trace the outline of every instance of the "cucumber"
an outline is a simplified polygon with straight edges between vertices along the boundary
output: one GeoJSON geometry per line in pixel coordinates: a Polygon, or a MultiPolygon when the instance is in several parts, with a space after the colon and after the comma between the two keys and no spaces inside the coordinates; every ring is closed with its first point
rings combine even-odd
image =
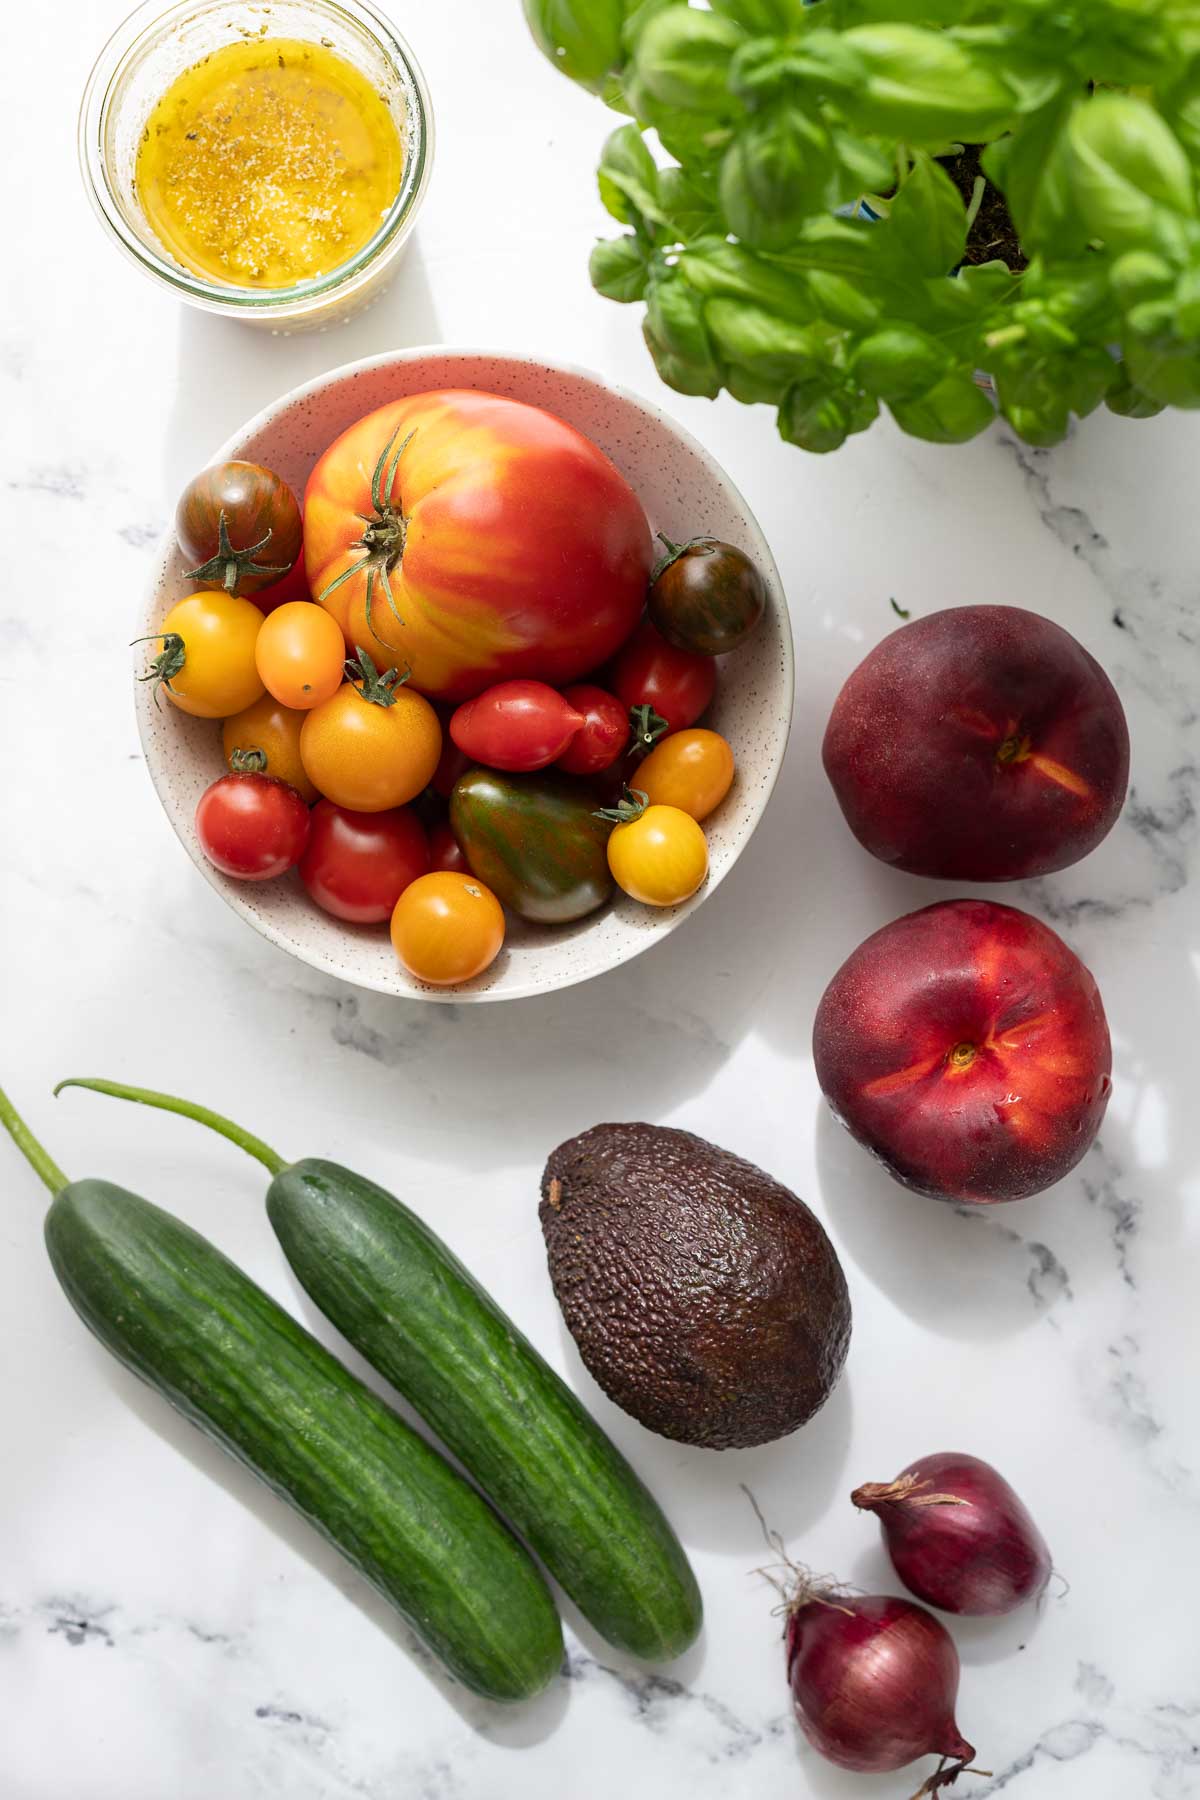
{"type": "MultiPolygon", "coordinates": [[[[495,1701],[523,1701],[543,1689],[563,1663],[562,1629],[548,1588],[529,1556],[477,1492],[431,1447],[211,1243],[173,1216],[134,1194],[100,1179],[66,1183],[44,1152],[36,1160],[23,1127],[11,1132],[56,1193],[45,1221],[46,1244],[57,1278],[81,1318],[108,1350],[302,1514],[386,1597],[453,1674],[473,1691],[495,1701]]],[[[0,1093],[0,1121],[10,1126],[11,1108],[0,1093]]]]}
{"type": "Polygon", "coordinates": [[[695,1640],[703,1620],[700,1594],[683,1549],[652,1495],[571,1391],[436,1235],[392,1194],[337,1164],[306,1158],[274,1175],[267,1196],[268,1216],[295,1275],[324,1315],[413,1406],[534,1549],[586,1618],[609,1643],[649,1661],[677,1657],[695,1640]]]}
{"type": "Polygon", "coordinates": [[[231,1138],[273,1170],[266,1203],[270,1222],[297,1277],[316,1304],[360,1353],[412,1404],[540,1557],[585,1617],[608,1642],[646,1660],[678,1657],[695,1639],[702,1624],[702,1599],[685,1553],[654,1498],[580,1402],[439,1238],[409,1209],[379,1186],[336,1164],[309,1158],[287,1167],[267,1145],[204,1107],[122,1084],[85,1080],[76,1084],[183,1113],[231,1138]]]}

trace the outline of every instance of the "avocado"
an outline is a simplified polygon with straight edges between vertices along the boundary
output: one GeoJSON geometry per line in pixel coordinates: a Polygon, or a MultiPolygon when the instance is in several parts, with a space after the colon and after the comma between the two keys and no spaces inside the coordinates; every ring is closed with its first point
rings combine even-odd
{"type": "Polygon", "coordinates": [[[754,1446],[779,1438],[802,1426],[823,1404],[843,1370],[851,1327],[849,1298],[841,1264],[823,1227],[802,1201],[756,1166],[683,1130],[638,1123],[600,1124],[553,1150],[544,1173],[539,1211],[553,1289],[585,1366],[612,1400],[648,1428],[668,1438],[716,1449],[754,1446]]]}

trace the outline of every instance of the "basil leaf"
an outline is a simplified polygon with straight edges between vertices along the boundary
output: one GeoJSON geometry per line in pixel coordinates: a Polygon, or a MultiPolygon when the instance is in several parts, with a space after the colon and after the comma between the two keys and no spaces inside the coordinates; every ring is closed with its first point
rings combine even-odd
{"type": "Polygon", "coordinates": [[[804,326],[743,302],[718,298],[707,302],[704,315],[712,338],[721,358],[763,377],[771,377],[781,385],[799,376],[807,366],[820,366],[829,360],[830,334],[827,327],[816,322],[804,326]]]}
{"type": "Polygon", "coordinates": [[[869,331],[878,323],[881,310],[878,301],[845,276],[823,269],[813,268],[807,276],[808,291],[819,314],[836,324],[857,331],[869,331]]]}
{"type": "Polygon", "coordinates": [[[684,5],[673,5],[654,15],[638,36],[634,56],[635,75],[652,99],[667,106],[702,112],[719,111],[729,103],[727,79],[731,55],[743,41],[743,32],[728,19],[684,5]]]}
{"type": "Polygon", "coordinates": [[[672,270],[666,270],[650,286],[643,334],[660,373],[670,386],[683,393],[714,398],[722,386],[722,370],[713,349],[705,322],[703,299],[672,270]]]}
{"type": "Polygon", "coordinates": [[[1069,188],[1064,139],[1074,102],[1068,105],[1058,102],[1025,120],[1013,136],[991,144],[981,160],[985,174],[1002,190],[1024,246],[1029,250],[1057,248],[1067,255],[1079,253],[1088,238],[1069,188]]]}
{"type": "Polygon", "coordinates": [[[859,136],[843,130],[835,130],[831,134],[834,153],[839,166],[845,173],[848,182],[847,197],[856,198],[861,195],[882,193],[889,188],[895,177],[894,165],[889,155],[872,139],[859,136]]]}
{"type": "Polygon", "coordinates": [[[778,406],[783,397],[787,381],[754,369],[731,363],[726,370],[725,386],[731,396],[740,403],[750,405],[763,403],[778,406]]]}
{"type": "Polygon", "coordinates": [[[1158,209],[1194,218],[1196,206],[1191,167],[1182,146],[1153,106],[1130,94],[1102,93],[1076,105],[1068,124],[1065,143],[1067,182],[1071,198],[1088,235],[1101,239],[1109,250],[1154,247],[1158,209]]]}
{"type": "Polygon", "coordinates": [[[757,36],[775,33],[786,33],[800,25],[804,8],[804,0],[710,0],[712,11],[728,19],[746,32],[757,36]]]}
{"type": "Polygon", "coordinates": [[[1105,401],[1110,410],[1119,415],[1136,419],[1142,419],[1156,416],[1164,410],[1164,403],[1155,399],[1131,381],[1127,369],[1121,367],[1116,379],[1105,395],[1105,401]]]}
{"type": "Polygon", "coordinates": [[[603,146],[598,173],[598,181],[601,198],[608,211],[620,222],[637,226],[658,221],[659,215],[657,200],[658,171],[653,158],[637,125],[627,124],[614,129],[603,146]]]}
{"type": "Polygon", "coordinates": [[[851,90],[866,77],[862,62],[841,36],[830,31],[814,30],[799,38],[755,37],[741,46],[732,59],[727,80],[730,92],[752,104],[779,96],[792,96],[798,84],[806,83],[825,91],[851,90]]]}
{"type": "Polygon", "coordinates": [[[939,341],[913,325],[884,327],[861,342],[852,360],[852,368],[856,378],[865,388],[888,403],[914,400],[934,387],[946,373],[949,355],[939,341]]]}
{"type": "Polygon", "coordinates": [[[709,195],[698,181],[692,180],[681,167],[667,166],[658,171],[658,206],[663,225],[680,241],[687,242],[721,229],[716,199],[709,195]]]}
{"type": "Polygon", "coordinates": [[[700,241],[680,255],[678,265],[683,278],[705,298],[724,297],[759,305],[785,319],[806,322],[813,316],[813,307],[803,278],[764,261],[748,250],[718,239],[700,241]]]}
{"type": "Polygon", "coordinates": [[[555,67],[576,82],[596,92],[602,91],[609,73],[621,62],[625,0],[524,0],[524,13],[536,42],[555,67]]]}
{"type": "Polygon", "coordinates": [[[821,377],[796,382],[788,389],[778,413],[778,429],[783,440],[816,454],[826,454],[840,447],[854,428],[849,396],[832,389],[821,377]]]}
{"type": "Polygon", "coordinates": [[[900,188],[891,206],[888,223],[888,231],[902,238],[906,256],[916,262],[924,273],[933,275],[949,273],[961,260],[966,246],[967,230],[966,213],[961,196],[946,171],[927,154],[922,152],[917,154],[912,170],[900,188]]]}
{"type": "Polygon", "coordinates": [[[1153,400],[1163,405],[1191,409],[1200,408],[1200,352],[1195,345],[1182,346],[1153,339],[1146,341],[1128,334],[1122,350],[1130,381],[1153,400]]]}
{"type": "Polygon", "coordinates": [[[911,435],[930,442],[945,444],[962,443],[978,435],[995,420],[995,411],[991,402],[969,373],[960,371],[947,374],[927,392],[916,399],[890,403],[890,410],[901,429],[911,435]]]}
{"type": "Polygon", "coordinates": [[[823,130],[794,105],[779,103],[753,116],[738,133],[722,161],[720,184],[721,203],[728,225],[738,238],[756,249],[781,249],[795,237],[807,212],[822,199],[832,164],[831,146],[823,130]]]}
{"type": "Polygon", "coordinates": [[[589,272],[593,287],[603,296],[616,301],[626,303],[642,299],[646,292],[648,276],[648,254],[644,240],[628,234],[617,238],[598,242],[593,248],[589,261],[589,272]]]}
{"type": "Polygon", "coordinates": [[[996,137],[1014,121],[1015,98],[1001,78],[945,33],[904,23],[857,26],[843,34],[843,41],[861,60],[865,76],[861,86],[838,97],[852,126],[939,149],[954,138],[974,143],[996,137]]]}

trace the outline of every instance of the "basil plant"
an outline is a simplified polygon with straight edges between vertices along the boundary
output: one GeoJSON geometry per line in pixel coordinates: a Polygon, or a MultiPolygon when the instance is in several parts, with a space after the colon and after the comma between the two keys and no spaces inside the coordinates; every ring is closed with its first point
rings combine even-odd
{"type": "Polygon", "coordinates": [[[609,299],[645,303],[644,336],[662,379],[681,393],[772,404],[784,438],[811,451],[832,451],[888,408],[902,429],[925,440],[956,444],[984,430],[999,408],[1022,440],[1049,446],[1098,405],[1141,419],[1170,406],[1200,407],[1200,0],[709,0],[524,0],[535,38],[554,64],[625,117],[605,142],[598,175],[602,201],[625,231],[594,248],[591,281],[609,299]]]}

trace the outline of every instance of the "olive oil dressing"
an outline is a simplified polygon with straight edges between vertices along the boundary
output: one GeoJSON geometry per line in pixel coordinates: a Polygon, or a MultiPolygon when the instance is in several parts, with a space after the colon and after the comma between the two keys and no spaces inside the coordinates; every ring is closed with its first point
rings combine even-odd
{"type": "Polygon", "coordinates": [[[377,232],[399,190],[405,155],[396,118],[366,74],[325,44],[286,39],[259,38],[222,46],[182,73],[164,93],[147,120],[136,159],[135,184],[143,215],[165,249],[191,273],[235,285],[275,290],[324,275],[353,257],[377,232]]]}

